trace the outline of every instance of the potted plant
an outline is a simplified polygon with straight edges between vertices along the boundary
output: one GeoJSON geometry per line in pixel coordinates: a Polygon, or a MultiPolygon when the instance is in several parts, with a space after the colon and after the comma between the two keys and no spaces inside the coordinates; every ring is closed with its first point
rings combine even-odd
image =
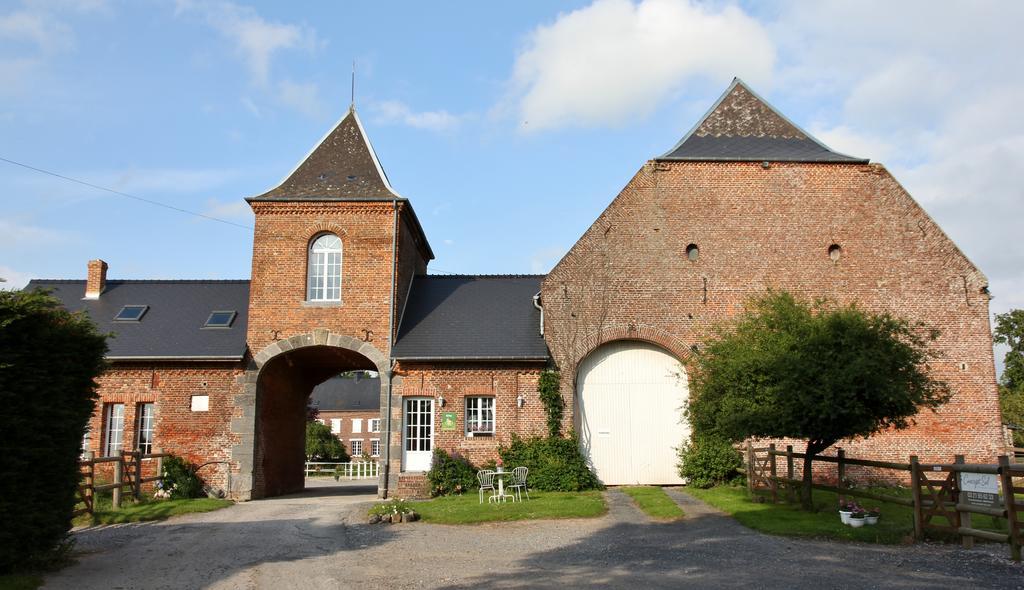
{"type": "Polygon", "coordinates": [[[880,508],[874,507],[866,512],[865,520],[866,524],[871,525],[876,525],[880,516],[880,508]]]}
{"type": "Polygon", "coordinates": [[[854,528],[859,528],[865,525],[866,516],[866,512],[862,510],[858,509],[857,511],[853,512],[850,516],[848,520],[848,524],[854,528]]]}
{"type": "Polygon", "coordinates": [[[504,472],[503,461],[500,457],[495,461],[496,467],[496,471],[499,472],[504,472]]]}
{"type": "Polygon", "coordinates": [[[860,509],[858,505],[854,502],[844,502],[840,505],[839,512],[841,523],[845,525],[849,524],[849,518],[851,514],[860,509]]]}

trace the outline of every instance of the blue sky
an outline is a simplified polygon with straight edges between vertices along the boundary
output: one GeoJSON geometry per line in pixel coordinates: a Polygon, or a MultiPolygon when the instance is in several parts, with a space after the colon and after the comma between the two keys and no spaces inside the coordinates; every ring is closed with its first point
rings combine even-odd
{"type": "MultiPolygon", "coordinates": [[[[1024,243],[1018,239],[1024,189],[1024,119],[1018,115],[1024,100],[1024,43],[1015,28],[1024,20],[1024,3],[843,2],[703,3],[679,0],[483,3],[293,3],[169,0],[29,0],[0,2],[0,156],[150,199],[249,225],[253,221],[242,199],[273,187],[342,115],[349,104],[351,66],[357,62],[356,105],[395,189],[412,200],[437,256],[430,270],[469,273],[545,272],[557,261],[646,160],[667,150],[690,128],[736,75],[832,148],[885,163],[991,280],[994,312],[1024,306],[1024,243]]],[[[0,275],[16,288],[32,277],[82,278],[89,258],[107,259],[113,278],[248,278],[252,233],[111,195],[0,162],[0,275]]]]}

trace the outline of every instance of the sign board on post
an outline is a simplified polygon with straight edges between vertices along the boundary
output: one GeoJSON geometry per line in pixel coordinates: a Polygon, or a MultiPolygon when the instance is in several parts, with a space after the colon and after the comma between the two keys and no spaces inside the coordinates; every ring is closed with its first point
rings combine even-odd
{"type": "Polygon", "coordinates": [[[456,412],[443,412],[441,420],[441,430],[446,431],[450,431],[455,430],[457,425],[457,421],[456,412]]]}
{"type": "Polygon", "coordinates": [[[999,480],[998,475],[962,472],[960,476],[960,500],[970,505],[990,507],[1002,505],[999,496],[999,480]]]}

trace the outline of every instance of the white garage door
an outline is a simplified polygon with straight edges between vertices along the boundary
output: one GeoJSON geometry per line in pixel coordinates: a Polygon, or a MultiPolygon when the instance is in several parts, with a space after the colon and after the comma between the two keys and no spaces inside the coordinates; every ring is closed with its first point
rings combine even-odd
{"type": "Polygon", "coordinates": [[[581,363],[577,380],[582,451],[590,458],[600,480],[607,485],[636,484],[682,484],[677,469],[677,448],[689,434],[689,427],[683,422],[682,411],[688,393],[685,373],[676,358],[660,347],[638,341],[616,341],[598,348],[581,363]]]}

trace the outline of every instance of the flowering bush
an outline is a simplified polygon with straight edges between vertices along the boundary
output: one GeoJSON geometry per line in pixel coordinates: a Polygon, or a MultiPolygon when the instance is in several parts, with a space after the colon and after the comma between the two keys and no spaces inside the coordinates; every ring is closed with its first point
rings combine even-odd
{"type": "Polygon", "coordinates": [[[414,511],[404,499],[392,499],[390,501],[374,505],[369,511],[369,515],[374,516],[388,516],[398,514],[406,514],[414,511]]]}
{"type": "Polygon", "coordinates": [[[864,510],[854,501],[844,501],[840,507],[840,511],[854,513],[858,512],[862,512],[864,510]]]}
{"type": "Polygon", "coordinates": [[[168,499],[190,498],[201,497],[203,493],[202,482],[195,472],[195,467],[180,457],[171,456],[164,459],[163,466],[162,479],[157,482],[154,497],[168,499]]]}

